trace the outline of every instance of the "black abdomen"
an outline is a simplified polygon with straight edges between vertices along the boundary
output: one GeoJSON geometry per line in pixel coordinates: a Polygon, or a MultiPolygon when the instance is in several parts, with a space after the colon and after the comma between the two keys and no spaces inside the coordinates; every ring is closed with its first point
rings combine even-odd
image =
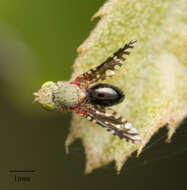
{"type": "Polygon", "coordinates": [[[99,84],[97,84],[88,89],[88,102],[93,104],[97,104],[103,106],[111,106],[119,103],[122,102],[125,96],[121,89],[120,89],[115,86],[109,84],[103,83],[99,84]]]}

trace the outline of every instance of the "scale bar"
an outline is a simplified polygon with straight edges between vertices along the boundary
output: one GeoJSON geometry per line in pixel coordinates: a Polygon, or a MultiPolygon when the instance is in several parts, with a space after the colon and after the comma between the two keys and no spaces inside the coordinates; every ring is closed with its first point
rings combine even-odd
{"type": "Polygon", "coordinates": [[[35,170],[10,170],[7,172],[12,173],[33,173],[37,171],[35,170]]]}

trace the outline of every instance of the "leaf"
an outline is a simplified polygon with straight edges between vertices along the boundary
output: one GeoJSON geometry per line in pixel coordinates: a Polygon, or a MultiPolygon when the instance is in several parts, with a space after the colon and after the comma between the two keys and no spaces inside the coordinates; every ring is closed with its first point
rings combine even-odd
{"type": "Polygon", "coordinates": [[[99,64],[119,48],[129,41],[135,39],[138,41],[135,47],[119,72],[112,79],[105,81],[119,87],[126,93],[126,99],[122,103],[114,107],[115,110],[132,122],[139,132],[143,139],[141,144],[134,145],[111,135],[102,128],[74,114],[70,133],[66,141],[66,148],[78,137],[82,140],[85,150],[87,160],[86,167],[86,173],[90,172],[94,169],[107,164],[115,159],[117,172],[121,169],[128,157],[137,150],[139,155],[143,148],[153,135],[162,127],[168,123],[168,139],[170,139],[176,129],[187,114],[187,90],[186,86],[187,82],[187,13],[186,15],[187,4],[187,0],[155,0],[151,1],[145,0],[109,0],[94,16],[93,18],[100,16],[101,19],[86,41],[77,49],[79,54],[74,65],[74,72],[72,78],[82,73],[99,64]]]}

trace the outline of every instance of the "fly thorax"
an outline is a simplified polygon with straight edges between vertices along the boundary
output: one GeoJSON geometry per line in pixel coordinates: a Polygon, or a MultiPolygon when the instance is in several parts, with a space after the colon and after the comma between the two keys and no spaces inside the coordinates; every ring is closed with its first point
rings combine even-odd
{"type": "Polygon", "coordinates": [[[56,108],[59,109],[68,109],[76,107],[79,103],[80,102],[79,91],[79,87],[76,85],[64,82],[62,83],[60,83],[54,91],[54,103],[56,108]]]}

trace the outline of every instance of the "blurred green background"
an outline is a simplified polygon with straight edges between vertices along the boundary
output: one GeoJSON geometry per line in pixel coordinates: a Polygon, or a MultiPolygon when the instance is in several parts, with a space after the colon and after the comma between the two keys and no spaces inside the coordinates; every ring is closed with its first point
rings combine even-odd
{"type": "Polygon", "coordinates": [[[186,177],[187,142],[186,137],[185,120],[174,136],[170,145],[164,143],[164,138],[167,131],[163,129],[157,134],[153,138],[148,147],[139,159],[135,159],[135,154],[127,163],[120,176],[116,176],[113,163],[103,168],[99,169],[88,175],[84,175],[85,159],[84,151],[80,141],[75,142],[71,147],[69,156],[65,154],[64,142],[69,130],[71,113],[62,115],[58,113],[48,112],[44,111],[38,104],[32,104],[33,97],[32,93],[38,89],[42,83],[48,80],[58,81],[59,80],[68,80],[72,72],[72,65],[76,56],[76,49],[86,38],[99,19],[91,23],[90,18],[104,2],[104,0],[94,0],[90,1],[82,0],[77,1],[73,0],[34,0],[30,1],[22,0],[0,0],[0,81],[1,89],[0,98],[0,122],[0,148],[1,152],[0,161],[0,189],[9,190],[13,189],[36,190],[60,189],[69,190],[106,189],[110,190],[115,189],[156,189],[186,189],[187,182],[186,177]],[[16,174],[8,173],[10,169],[23,170],[37,170],[32,174],[18,174],[24,176],[31,176],[31,182],[19,183],[15,182],[14,178],[16,174]]]}

